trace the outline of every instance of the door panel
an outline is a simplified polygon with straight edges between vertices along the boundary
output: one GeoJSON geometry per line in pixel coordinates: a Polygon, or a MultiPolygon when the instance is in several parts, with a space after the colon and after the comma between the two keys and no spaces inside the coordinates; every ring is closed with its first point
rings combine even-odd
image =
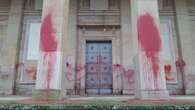
{"type": "Polygon", "coordinates": [[[92,95],[96,95],[111,94],[112,92],[112,49],[111,42],[87,42],[86,49],[86,90],[87,94],[92,95]]]}

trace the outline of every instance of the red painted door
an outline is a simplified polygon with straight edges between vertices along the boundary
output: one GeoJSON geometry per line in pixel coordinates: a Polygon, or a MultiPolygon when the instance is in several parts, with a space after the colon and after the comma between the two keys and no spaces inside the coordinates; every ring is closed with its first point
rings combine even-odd
{"type": "Polygon", "coordinates": [[[112,93],[112,55],[112,47],[111,42],[87,42],[86,49],[86,87],[86,93],[89,95],[107,95],[112,93]]]}

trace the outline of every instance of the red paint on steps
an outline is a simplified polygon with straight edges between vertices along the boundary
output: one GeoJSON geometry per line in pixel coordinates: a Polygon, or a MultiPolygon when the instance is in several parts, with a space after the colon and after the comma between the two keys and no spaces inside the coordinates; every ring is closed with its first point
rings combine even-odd
{"type": "Polygon", "coordinates": [[[151,64],[153,73],[156,79],[159,73],[159,53],[161,50],[161,43],[160,34],[158,29],[156,25],[153,17],[148,13],[145,14],[139,17],[138,24],[138,39],[142,49],[145,53],[146,56],[148,60],[151,64]]]}
{"type": "Polygon", "coordinates": [[[41,32],[40,47],[41,51],[48,52],[56,51],[57,49],[57,42],[55,34],[55,32],[52,21],[52,15],[49,13],[43,20],[41,27],[41,32]]]}

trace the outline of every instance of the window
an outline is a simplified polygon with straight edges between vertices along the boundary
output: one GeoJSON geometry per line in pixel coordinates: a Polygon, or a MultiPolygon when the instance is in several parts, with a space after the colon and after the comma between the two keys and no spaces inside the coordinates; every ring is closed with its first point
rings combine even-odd
{"type": "Polygon", "coordinates": [[[43,0],[25,0],[25,10],[42,10],[43,4],[43,0]]]}
{"type": "Polygon", "coordinates": [[[173,10],[174,8],[174,1],[172,0],[160,0],[158,1],[159,5],[159,9],[162,10],[173,10]]]}
{"type": "Polygon", "coordinates": [[[43,4],[43,0],[35,0],[35,10],[42,10],[43,4]]]}
{"type": "Polygon", "coordinates": [[[165,62],[169,62],[174,60],[174,56],[173,53],[174,55],[173,46],[173,41],[172,39],[173,35],[172,30],[171,21],[167,20],[161,20],[160,29],[161,29],[162,45],[163,46],[162,49],[162,55],[165,62]]]}
{"type": "Polygon", "coordinates": [[[120,1],[118,0],[109,0],[109,9],[112,10],[119,10],[120,5],[120,1]]]}
{"type": "Polygon", "coordinates": [[[82,10],[119,10],[120,5],[120,1],[118,0],[79,0],[79,9],[82,10]]]}
{"type": "Polygon", "coordinates": [[[93,10],[108,10],[108,0],[90,0],[90,9],[93,10]]]}
{"type": "Polygon", "coordinates": [[[41,27],[40,23],[30,23],[29,30],[28,41],[27,56],[27,60],[37,60],[39,56],[39,49],[40,35],[40,25],[41,27]]]}
{"type": "Polygon", "coordinates": [[[90,0],[80,0],[79,3],[79,9],[82,10],[89,10],[90,6],[90,0]]]}

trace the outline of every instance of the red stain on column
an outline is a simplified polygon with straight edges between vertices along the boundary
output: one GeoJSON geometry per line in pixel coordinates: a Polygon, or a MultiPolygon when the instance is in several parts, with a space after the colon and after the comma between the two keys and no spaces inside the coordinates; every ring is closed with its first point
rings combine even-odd
{"type": "Polygon", "coordinates": [[[41,28],[41,38],[40,42],[41,41],[40,45],[41,51],[48,52],[56,51],[57,49],[57,43],[55,35],[55,32],[53,26],[52,19],[52,15],[49,13],[43,20],[43,22],[41,28]]]}
{"type": "Polygon", "coordinates": [[[41,27],[41,31],[40,48],[41,52],[45,52],[44,54],[43,61],[45,62],[43,66],[47,66],[47,76],[46,80],[47,78],[46,85],[47,89],[48,89],[52,88],[50,86],[52,75],[53,73],[54,75],[54,71],[56,62],[56,53],[55,53],[57,50],[57,42],[55,34],[55,31],[53,26],[52,15],[50,12],[49,14],[44,17],[41,27]]]}
{"type": "Polygon", "coordinates": [[[160,34],[158,29],[156,25],[153,17],[148,13],[145,14],[139,17],[138,24],[138,33],[139,35],[138,39],[143,51],[145,52],[147,58],[151,64],[153,73],[155,78],[157,78],[159,71],[159,53],[161,49],[161,43],[160,34]]]}

